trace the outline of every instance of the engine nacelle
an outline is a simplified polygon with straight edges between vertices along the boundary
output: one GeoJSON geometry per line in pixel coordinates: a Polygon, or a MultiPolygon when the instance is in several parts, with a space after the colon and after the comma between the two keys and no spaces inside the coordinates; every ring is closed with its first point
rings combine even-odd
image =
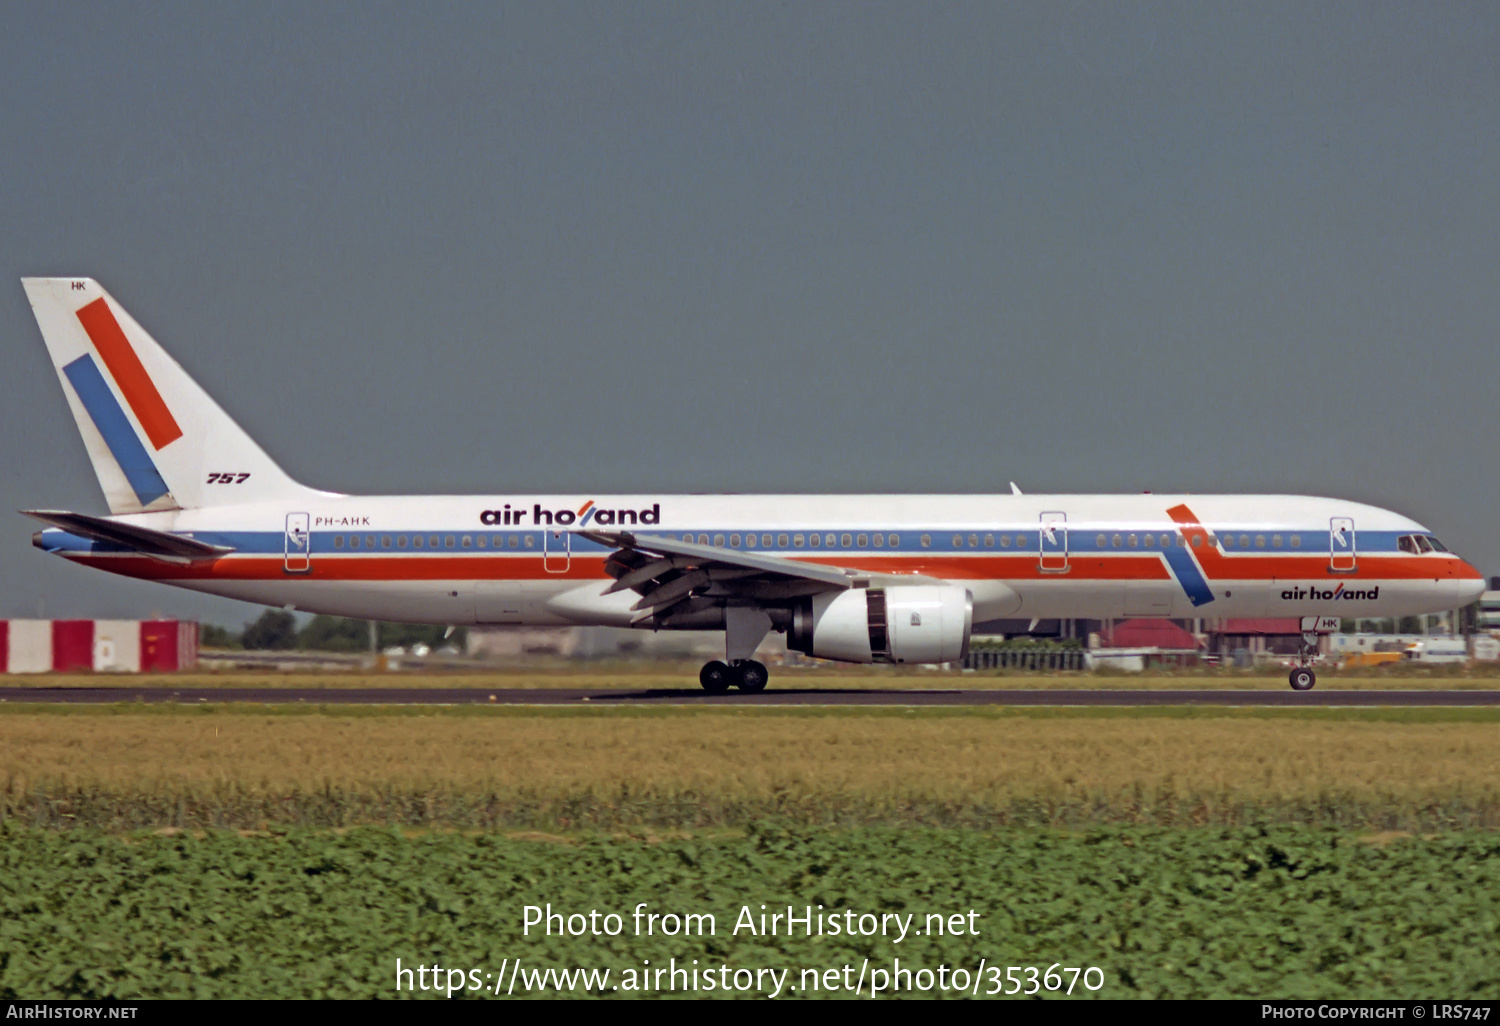
{"type": "Polygon", "coordinates": [[[817,594],[795,607],[787,641],[789,648],[812,656],[849,662],[934,663],[960,661],[968,652],[974,605],[967,589],[954,585],[903,585],[886,588],[855,589],[817,594]]]}

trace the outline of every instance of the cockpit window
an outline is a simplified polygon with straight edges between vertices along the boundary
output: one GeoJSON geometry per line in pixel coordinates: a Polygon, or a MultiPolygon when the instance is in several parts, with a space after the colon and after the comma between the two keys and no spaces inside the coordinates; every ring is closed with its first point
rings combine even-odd
{"type": "Polygon", "coordinates": [[[1398,546],[1400,551],[1412,554],[1418,554],[1419,550],[1415,536],[1400,536],[1398,539],[1398,546]]]}
{"type": "Polygon", "coordinates": [[[1420,552],[1425,553],[1432,551],[1432,547],[1426,537],[1422,536],[1413,536],[1414,540],[1417,545],[1420,552]]]}
{"type": "Polygon", "coordinates": [[[1449,551],[1445,545],[1434,536],[1422,536],[1422,540],[1431,546],[1432,550],[1439,552],[1447,552],[1449,551]]]}

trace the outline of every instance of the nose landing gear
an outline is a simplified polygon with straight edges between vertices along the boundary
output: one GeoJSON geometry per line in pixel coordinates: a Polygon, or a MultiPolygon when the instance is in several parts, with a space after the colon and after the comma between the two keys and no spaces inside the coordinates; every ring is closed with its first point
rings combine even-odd
{"type": "Polygon", "coordinates": [[[1316,675],[1310,668],[1300,667],[1292,670],[1289,676],[1289,682],[1292,689],[1298,691],[1307,691],[1312,689],[1316,682],[1316,675]]]}
{"type": "MultiPolygon", "coordinates": [[[[1290,671],[1289,680],[1291,688],[1296,691],[1310,691],[1316,684],[1316,675],[1309,665],[1318,650],[1319,634],[1315,631],[1304,630],[1302,637],[1302,646],[1298,659],[1299,665],[1290,671]]],[[[1304,628],[1308,623],[1304,622],[1304,628]]]]}
{"type": "Polygon", "coordinates": [[[717,660],[711,661],[703,666],[700,672],[700,683],[704,690],[711,694],[723,694],[733,686],[746,693],[757,693],[763,691],[768,684],[769,674],[765,665],[755,660],[734,660],[733,665],[717,660]]]}

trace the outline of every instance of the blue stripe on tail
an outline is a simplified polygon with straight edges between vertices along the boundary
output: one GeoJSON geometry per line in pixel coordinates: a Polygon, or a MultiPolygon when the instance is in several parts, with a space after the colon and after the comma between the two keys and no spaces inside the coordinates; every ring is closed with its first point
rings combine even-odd
{"type": "Polygon", "coordinates": [[[64,367],[63,371],[124,474],[143,507],[168,493],[168,488],[90,354],[85,354],[64,367]]]}

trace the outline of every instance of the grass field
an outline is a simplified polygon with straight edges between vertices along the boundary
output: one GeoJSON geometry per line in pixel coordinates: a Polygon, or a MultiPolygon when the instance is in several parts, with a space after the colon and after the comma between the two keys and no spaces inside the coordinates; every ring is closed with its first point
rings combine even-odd
{"type": "MultiPolygon", "coordinates": [[[[813,831],[757,826],[743,832],[665,838],[587,837],[567,841],[378,830],[122,837],[25,829],[0,825],[0,998],[397,997],[397,964],[442,967],[443,978],[504,1001],[506,970],[520,958],[518,996],[559,993],[556,979],[536,981],[541,969],[609,970],[610,977],[563,987],[562,994],[632,996],[648,967],[703,970],[716,982],[739,970],[745,997],[851,996],[854,985],[901,984],[897,961],[908,970],[903,995],[935,996],[936,969],[946,968],[950,996],[1027,990],[1052,998],[1411,998],[1493,1000],[1500,996],[1500,845],[1491,833],[1370,841],[1304,828],[1114,828],[1075,832],[865,828],[813,831]],[[833,935],[735,932],[742,912],[788,908],[870,916],[871,932],[833,935]],[[549,904],[562,912],[618,914],[618,936],[525,935],[523,906],[549,904]],[[639,901],[658,913],[710,915],[692,936],[636,933],[630,914],[639,901]],[[1073,997],[1048,992],[1046,970],[1072,966],[1073,997]],[[912,916],[913,933],[874,933],[881,915],[912,916]],[[959,936],[928,927],[955,912],[964,924],[959,936]],[[764,967],[786,972],[779,983],[753,974],[764,967]],[[1001,967],[1033,967],[1008,983],[1001,967]],[[1078,969],[1096,967],[1080,986],[1078,969]]],[[[688,997],[721,996],[695,972],[688,997]]]]}
{"type": "Polygon", "coordinates": [[[529,827],[569,830],[644,825],[690,827],[738,825],[766,817],[807,824],[921,823],[989,827],[1008,824],[1301,822],[1367,829],[1419,830],[1500,826],[1500,710],[760,710],[294,709],[273,711],[240,707],[54,707],[43,710],[11,706],[0,713],[0,815],[34,825],[103,827],[333,825],[376,822],[482,828],[529,827]]]}
{"type": "MultiPolygon", "coordinates": [[[[425,687],[489,689],[504,688],[697,688],[698,663],[621,663],[613,665],[574,664],[485,671],[408,672],[332,671],[307,672],[233,671],[133,675],[113,674],[46,674],[0,675],[0,698],[7,688],[64,687],[118,687],[201,688],[234,687],[418,688],[425,687]]],[[[888,689],[1287,689],[1286,671],[1156,671],[1138,674],[1114,672],[1034,674],[1016,671],[941,671],[916,668],[823,666],[819,667],[772,667],[771,688],[888,689]]],[[[1389,668],[1340,671],[1318,668],[1319,689],[1396,690],[1430,688],[1455,689],[1500,689],[1500,665],[1474,668],[1457,665],[1424,666],[1410,664],[1389,668]]]]}

